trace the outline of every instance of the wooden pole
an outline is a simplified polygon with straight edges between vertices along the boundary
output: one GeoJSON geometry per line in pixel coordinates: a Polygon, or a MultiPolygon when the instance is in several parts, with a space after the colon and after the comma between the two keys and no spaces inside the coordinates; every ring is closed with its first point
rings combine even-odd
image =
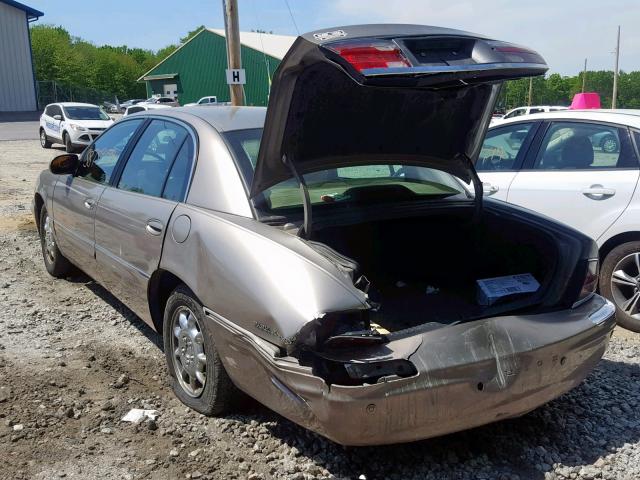
{"type": "Polygon", "coordinates": [[[533,82],[533,77],[530,77],[529,85],[528,100],[528,106],[531,106],[532,102],[532,98],[533,82]]]}
{"type": "Polygon", "coordinates": [[[615,110],[617,102],[618,80],[619,65],[620,43],[620,26],[618,26],[617,39],[617,44],[615,52],[616,56],[615,57],[614,76],[613,85],[612,100],[612,104],[611,108],[615,110]]]}
{"type": "MultiPolygon", "coordinates": [[[[225,25],[225,33],[227,50],[228,66],[229,69],[242,69],[239,25],[238,14],[238,5],[237,0],[223,0],[223,5],[225,25]]],[[[236,106],[240,106],[244,105],[244,94],[243,85],[239,84],[229,85],[230,89],[230,96],[232,105],[236,106]]]]}
{"type": "Polygon", "coordinates": [[[585,58],[584,65],[583,75],[582,82],[582,93],[586,92],[585,91],[586,82],[587,66],[587,58],[585,58]]]}

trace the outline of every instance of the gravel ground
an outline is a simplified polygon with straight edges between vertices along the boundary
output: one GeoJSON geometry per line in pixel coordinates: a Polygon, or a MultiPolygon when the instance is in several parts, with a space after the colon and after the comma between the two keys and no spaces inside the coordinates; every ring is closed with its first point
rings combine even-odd
{"type": "Polygon", "coordinates": [[[48,276],[43,268],[37,235],[29,210],[34,180],[57,151],[41,149],[36,141],[0,141],[0,479],[46,479],[55,478],[104,479],[226,478],[275,479],[343,478],[348,479],[640,479],[640,377],[638,336],[617,330],[604,360],[580,387],[526,416],[453,435],[406,445],[369,448],[343,448],[307,431],[254,403],[240,408],[236,414],[221,418],[207,418],[188,410],[176,400],[167,384],[161,340],[116,299],[84,275],[58,281],[48,276]],[[122,416],[132,408],[152,408],[160,411],[159,419],[135,425],[121,422],[122,416]]]}

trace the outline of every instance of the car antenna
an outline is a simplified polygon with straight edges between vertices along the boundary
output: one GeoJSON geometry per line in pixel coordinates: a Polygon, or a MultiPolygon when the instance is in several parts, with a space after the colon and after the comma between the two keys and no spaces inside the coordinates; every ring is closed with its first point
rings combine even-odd
{"type": "Polygon", "coordinates": [[[310,239],[312,228],[312,207],[308,190],[308,188],[303,176],[299,175],[293,162],[284,154],[282,157],[282,161],[290,170],[295,179],[298,183],[303,201],[303,207],[304,217],[303,224],[298,231],[297,235],[306,239],[310,239]]]}
{"type": "Polygon", "coordinates": [[[483,187],[481,179],[478,176],[471,158],[466,153],[462,153],[458,155],[468,167],[471,175],[471,179],[474,187],[474,215],[473,217],[474,223],[479,223],[481,218],[483,207],[483,187]]]}

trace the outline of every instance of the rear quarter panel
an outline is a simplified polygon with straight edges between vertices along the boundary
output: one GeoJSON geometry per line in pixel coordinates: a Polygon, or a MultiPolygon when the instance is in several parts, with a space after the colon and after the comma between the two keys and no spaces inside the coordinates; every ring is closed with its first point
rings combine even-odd
{"type": "Polygon", "coordinates": [[[207,308],[245,329],[282,347],[292,344],[302,326],[326,312],[361,309],[366,308],[366,295],[358,290],[328,261],[315,252],[300,239],[277,229],[248,218],[180,204],[174,212],[166,238],[160,268],[169,271],[181,279],[207,308]],[[189,218],[190,230],[186,239],[180,244],[175,238],[181,239],[175,222],[185,222],[184,216],[189,218]]]}

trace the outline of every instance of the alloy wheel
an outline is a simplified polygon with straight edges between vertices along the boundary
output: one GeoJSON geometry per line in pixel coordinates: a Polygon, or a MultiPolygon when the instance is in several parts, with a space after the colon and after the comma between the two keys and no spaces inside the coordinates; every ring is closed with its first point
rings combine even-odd
{"type": "Polygon", "coordinates": [[[195,314],[185,306],[180,306],[173,314],[171,323],[172,335],[172,359],[177,378],[183,390],[191,397],[197,397],[201,395],[207,381],[206,356],[203,333],[195,314]]]}
{"type": "Polygon", "coordinates": [[[640,252],[636,252],[623,257],[615,266],[611,279],[611,288],[613,299],[617,306],[628,315],[635,319],[640,319],[640,252]]]}
{"type": "Polygon", "coordinates": [[[45,254],[49,263],[53,263],[55,260],[55,241],[53,235],[53,231],[51,218],[47,215],[46,215],[43,227],[44,232],[45,254]]]}
{"type": "Polygon", "coordinates": [[[618,144],[615,138],[609,137],[603,142],[602,146],[602,150],[607,153],[614,153],[616,152],[618,148],[618,144]]]}
{"type": "Polygon", "coordinates": [[[41,146],[44,148],[46,144],[47,139],[46,138],[46,134],[43,129],[40,133],[40,138],[41,146]]]}

